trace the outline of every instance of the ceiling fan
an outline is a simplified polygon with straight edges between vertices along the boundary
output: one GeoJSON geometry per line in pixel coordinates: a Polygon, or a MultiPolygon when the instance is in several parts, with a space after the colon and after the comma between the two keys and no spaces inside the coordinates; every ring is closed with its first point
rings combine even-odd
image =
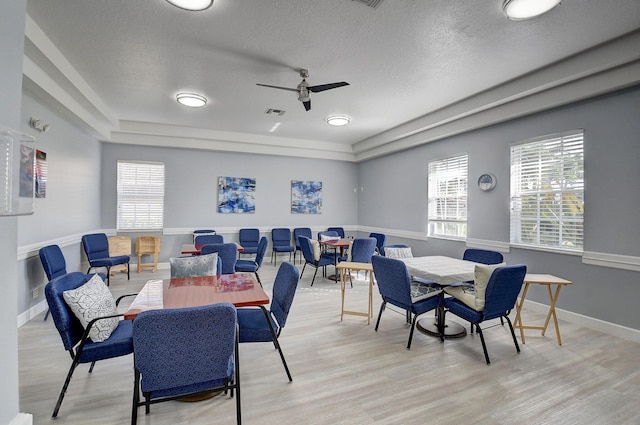
{"type": "Polygon", "coordinates": [[[309,75],[308,69],[300,69],[299,74],[303,79],[296,88],[290,88],[256,83],[257,85],[267,87],[284,90],[293,91],[298,93],[298,100],[302,102],[306,111],[311,110],[311,105],[309,93],[311,92],[315,93],[324,91],[349,85],[347,82],[340,82],[311,86],[310,86],[306,80],[309,75]]]}

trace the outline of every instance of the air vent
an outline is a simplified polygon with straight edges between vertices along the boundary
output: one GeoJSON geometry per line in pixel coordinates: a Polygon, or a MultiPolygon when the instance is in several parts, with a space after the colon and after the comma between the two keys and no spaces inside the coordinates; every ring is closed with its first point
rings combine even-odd
{"type": "Polygon", "coordinates": [[[270,108],[265,111],[265,114],[276,114],[280,116],[284,115],[286,111],[277,109],[270,108]]]}
{"type": "Polygon", "coordinates": [[[369,6],[373,8],[377,8],[382,2],[384,0],[351,0],[369,6]]]}

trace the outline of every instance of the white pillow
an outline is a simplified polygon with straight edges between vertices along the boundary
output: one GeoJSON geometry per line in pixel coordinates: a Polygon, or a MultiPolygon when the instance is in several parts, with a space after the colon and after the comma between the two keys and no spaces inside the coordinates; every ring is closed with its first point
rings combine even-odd
{"type": "Polygon", "coordinates": [[[384,247],[384,253],[386,257],[391,258],[397,259],[406,258],[413,258],[412,252],[410,247],[403,248],[393,247],[384,247]]]}
{"type": "Polygon", "coordinates": [[[464,285],[455,287],[445,287],[445,292],[453,296],[470,307],[477,311],[482,311],[485,305],[485,295],[488,282],[492,274],[495,269],[507,265],[504,262],[503,263],[491,265],[481,265],[479,264],[475,266],[473,291],[471,291],[466,287],[464,285]]]}
{"type": "MultiPolygon", "coordinates": [[[[85,329],[90,321],[98,317],[102,317],[117,314],[116,304],[112,294],[98,274],[94,274],[89,281],[76,289],[65,291],[63,293],[64,300],[79,320],[85,329]]],[[[93,342],[101,342],[107,339],[117,327],[120,319],[117,317],[97,321],[91,328],[89,336],[93,342]]]]}
{"type": "Polygon", "coordinates": [[[315,261],[319,261],[320,260],[321,252],[319,242],[316,240],[310,239],[311,244],[314,258],[315,261]]]}
{"type": "Polygon", "coordinates": [[[212,276],[216,275],[216,271],[218,258],[218,253],[210,253],[212,254],[184,257],[170,258],[171,278],[181,278],[201,276],[212,276]]]}
{"type": "Polygon", "coordinates": [[[354,241],[353,238],[349,243],[349,244],[347,252],[347,262],[351,262],[352,260],[352,249],[354,241]]]}
{"type": "Polygon", "coordinates": [[[321,234],[320,239],[323,242],[332,241],[336,241],[340,239],[340,237],[338,236],[334,236],[322,235],[321,234]]]}

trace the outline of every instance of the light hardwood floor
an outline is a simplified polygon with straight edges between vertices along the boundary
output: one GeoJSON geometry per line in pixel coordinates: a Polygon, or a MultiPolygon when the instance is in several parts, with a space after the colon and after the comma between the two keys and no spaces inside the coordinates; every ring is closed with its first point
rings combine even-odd
{"type": "MultiPolygon", "coordinates": [[[[277,351],[268,343],[240,344],[243,423],[248,424],[631,424],[640,424],[640,345],[562,321],[563,347],[557,346],[553,330],[542,338],[537,331],[527,331],[527,343],[517,355],[507,326],[487,329],[485,334],[492,365],[485,364],[478,335],[443,342],[416,331],[411,350],[404,349],[409,332],[403,315],[389,310],[383,313],[379,331],[373,331],[381,299],[374,287],[374,320],[367,326],[365,317],[347,316],[340,322],[340,286],[318,275],[313,287],[309,286],[314,270],[308,268],[300,282],[289,318],[281,337],[281,343],[294,380],[289,384],[277,351]]],[[[80,365],[75,373],[55,424],[129,424],[133,382],[132,355],[97,363],[92,374],[88,374],[88,365],[80,365]]],[[[34,415],[34,424],[47,424],[70,363],[51,319],[43,322],[41,315],[19,329],[20,391],[20,410],[34,415]]],[[[210,400],[195,403],[169,402],[152,406],[150,416],[139,410],[139,423],[144,425],[205,424],[235,424],[235,401],[220,396],[210,400]]],[[[131,282],[122,274],[111,277],[111,288],[115,295],[137,291],[148,279],[168,277],[168,270],[131,272],[131,282]]],[[[366,309],[367,285],[363,274],[347,292],[347,308],[366,309]]],[[[276,268],[266,261],[259,273],[269,295],[276,268]]],[[[539,314],[527,310],[525,305],[524,323],[542,319],[539,314]]],[[[571,296],[570,287],[561,296],[571,296]]]]}

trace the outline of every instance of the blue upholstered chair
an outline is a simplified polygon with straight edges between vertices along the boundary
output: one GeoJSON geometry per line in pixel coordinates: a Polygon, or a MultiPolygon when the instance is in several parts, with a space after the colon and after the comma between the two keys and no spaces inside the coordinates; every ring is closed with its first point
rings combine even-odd
{"type": "Polygon", "coordinates": [[[344,228],[340,227],[330,227],[326,230],[328,231],[332,231],[337,233],[340,238],[345,238],[345,232],[344,228]]]}
{"type": "Polygon", "coordinates": [[[320,251],[319,246],[314,250],[312,243],[318,244],[318,241],[313,241],[309,238],[304,236],[299,236],[298,239],[305,262],[301,275],[301,278],[307,265],[315,268],[315,270],[311,285],[313,285],[318,269],[322,267],[324,269],[328,265],[335,265],[335,254],[331,254],[320,251]]]}
{"type": "Polygon", "coordinates": [[[82,241],[83,247],[90,265],[87,274],[94,268],[106,268],[106,274],[107,278],[106,282],[109,286],[110,278],[110,268],[117,265],[127,265],[127,279],[130,280],[130,266],[129,268],[130,257],[126,255],[110,257],[109,252],[109,245],[107,236],[103,233],[99,233],[95,234],[90,234],[82,236],[82,241]]]}
{"type": "MultiPolygon", "coordinates": [[[[371,263],[371,260],[374,255],[376,247],[376,239],[372,237],[367,238],[358,238],[354,239],[351,247],[349,250],[347,261],[362,263],[371,263]]],[[[349,277],[351,282],[351,286],[353,286],[351,278],[351,274],[349,272],[349,277]]]]}
{"type": "Polygon", "coordinates": [[[281,348],[278,339],[285,325],[294,297],[299,279],[299,270],[294,264],[285,262],[281,264],[273,284],[272,302],[268,311],[263,307],[257,308],[238,308],[239,337],[240,343],[251,342],[273,342],[279,353],[289,381],[293,380],[281,348]]]}
{"type": "Polygon", "coordinates": [[[327,237],[338,238],[340,237],[337,231],[329,230],[327,231],[322,231],[318,232],[318,236],[317,239],[320,240],[324,237],[322,236],[327,237]]]}
{"type": "Polygon", "coordinates": [[[372,237],[376,239],[376,251],[379,255],[380,254],[382,253],[382,249],[386,242],[386,236],[385,234],[377,233],[370,233],[369,237],[372,237]]]}
{"type": "Polygon", "coordinates": [[[193,231],[193,242],[195,245],[195,238],[200,235],[215,235],[216,233],[216,231],[212,229],[198,229],[193,231]]]}
{"type": "Polygon", "coordinates": [[[244,228],[239,230],[239,243],[243,248],[242,254],[253,254],[257,253],[259,241],[260,241],[260,233],[259,229],[255,228],[244,228]]]}
{"type": "Polygon", "coordinates": [[[486,362],[490,365],[490,361],[480,324],[484,321],[499,318],[505,318],[509,326],[517,352],[520,352],[512,324],[508,316],[514,307],[526,273],[526,265],[514,265],[495,268],[491,274],[486,285],[483,308],[476,309],[454,296],[445,298],[442,303],[445,309],[442,321],[448,311],[470,322],[480,336],[486,362]]]}
{"type": "Polygon", "coordinates": [[[271,234],[272,232],[272,263],[277,264],[277,253],[288,252],[290,255],[290,261],[291,259],[291,254],[295,251],[295,246],[292,245],[291,240],[291,233],[290,229],[286,228],[273,228],[271,234]]]}
{"type": "Polygon", "coordinates": [[[224,243],[204,245],[201,250],[201,256],[215,252],[222,261],[222,274],[231,274],[235,273],[235,267],[237,260],[237,253],[238,248],[236,244],[232,242],[233,243],[224,243]]]}
{"type": "Polygon", "coordinates": [[[310,228],[306,227],[304,228],[294,228],[293,233],[293,237],[296,248],[296,251],[294,251],[294,264],[296,260],[296,255],[299,250],[301,254],[301,260],[302,262],[303,258],[300,245],[299,246],[298,236],[303,236],[307,237],[311,239],[312,237],[312,232],[310,228]]]}
{"type": "Polygon", "coordinates": [[[256,278],[262,287],[261,281],[257,272],[261,266],[265,255],[268,243],[267,237],[263,236],[260,240],[258,244],[257,252],[254,260],[240,259],[237,260],[235,266],[235,272],[251,272],[255,274],[256,278]]]}
{"type": "MultiPolygon", "coordinates": [[[[66,262],[63,253],[58,245],[51,245],[40,248],[39,252],[39,256],[48,281],[67,273],[66,268],[66,262]]],[[[51,311],[47,310],[43,319],[46,321],[51,311]]]]}
{"type": "MultiPolygon", "coordinates": [[[[123,316],[121,314],[99,317],[89,322],[85,330],[64,299],[62,292],[79,288],[91,279],[92,275],[87,275],[80,272],[71,272],[52,279],[45,287],[45,295],[50,311],[51,316],[63,342],[64,348],[71,354],[72,362],[53,412],[52,417],[56,418],[75,369],[80,363],[91,363],[88,373],[92,372],[96,361],[112,358],[133,353],[132,332],[132,325],[130,320],[120,320],[117,326],[108,339],[101,342],[93,342],[89,337],[89,332],[100,319],[123,316]]],[[[115,301],[117,305],[123,297],[115,301]]]]}
{"type": "Polygon", "coordinates": [[[241,425],[241,401],[239,367],[237,321],[236,307],[229,303],[218,303],[210,305],[186,308],[151,310],[140,313],[133,322],[134,368],[134,383],[132,416],[131,423],[135,425],[137,421],[137,411],[140,406],[145,406],[145,413],[149,414],[151,404],[172,400],[187,395],[197,395],[219,390],[230,391],[233,398],[235,389],[237,423],[241,425]],[[145,399],[140,402],[140,391],[145,399]]]}
{"type": "Polygon", "coordinates": [[[376,324],[375,329],[377,332],[379,325],[381,316],[387,304],[391,304],[404,310],[407,312],[407,319],[411,318],[411,326],[406,349],[410,349],[413,335],[418,316],[439,306],[441,298],[434,292],[434,296],[417,300],[412,299],[411,290],[411,278],[405,264],[401,261],[379,255],[373,256],[371,260],[379,291],[382,297],[382,302],[376,324]]]}
{"type": "Polygon", "coordinates": [[[494,264],[498,264],[503,262],[503,256],[500,252],[489,250],[477,249],[473,249],[469,248],[471,249],[466,249],[463,255],[463,260],[471,261],[475,262],[489,265],[494,264]]]}
{"type": "Polygon", "coordinates": [[[224,243],[224,239],[222,235],[212,234],[207,234],[205,235],[197,235],[194,240],[194,244],[199,245],[217,244],[221,244],[224,243]]]}

